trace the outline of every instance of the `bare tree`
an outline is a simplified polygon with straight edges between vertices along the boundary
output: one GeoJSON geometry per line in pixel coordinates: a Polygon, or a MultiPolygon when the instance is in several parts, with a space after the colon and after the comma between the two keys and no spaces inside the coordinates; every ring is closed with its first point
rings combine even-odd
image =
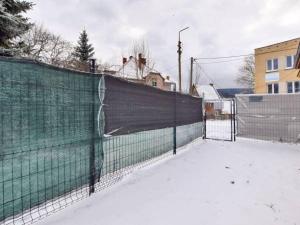
{"type": "Polygon", "coordinates": [[[142,54],[142,58],[143,56],[146,60],[146,65],[145,65],[148,69],[149,70],[153,70],[154,68],[155,63],[153,59],[151,57],[150,51],[147,43],[143,40],[138,40],[140,41],[134,41],[130,50],[129,53],[130,56],[133,56],[136,61],[135,65],[136,75],[138,79],[142,78],[146,70],[142,69],[142,71],[139,67],[139,63],[138,61],[139,57],[139,54],[142,54]]]}
{"type": "Polygon", "coordinates": [[[107,63],[102,63],[101,60],[98,60],[97,67],[97,72],[101,72],[100,73],[104,71],[107,71],[112,70],[110,69],[114,66],[110,64],[106,62],[107,63]]]}
{"type": "Polygon", "coordinates": [[[245,57],[244,62],[244,63],[239,69],[238,78],[237,76],[236,82],[241,85],[245,87],[253,89],[255,84],[255,67],[254,56],[253,55],[245,57]]]}
{"type": "Polygon", "coordinates": [[[200,83],[201,76],[201,72],[199,66],[195,66],[193,77],[193,79],[192,83],[195,85],[199,85],[200,83]]]}
{"type": "Polygon", "coordinates": [[[21,56],[27,57],[57,66],[64,67],[72,67],[73,61],[72,50],[73,52],[73,47],[71,43],[63,39],[61,36],[53,34],[41,25],[34,25],[29,31],[20,37],[14,40],[15,45],[19,47],[21,56]]]}

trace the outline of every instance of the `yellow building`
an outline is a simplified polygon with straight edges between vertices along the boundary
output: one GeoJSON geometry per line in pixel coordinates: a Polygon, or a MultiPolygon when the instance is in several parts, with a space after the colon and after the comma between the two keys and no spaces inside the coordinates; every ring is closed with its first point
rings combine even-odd
{"type": "Polygon", "coordinates": [[[300,42],[300,38],[298,38],[255,49],[255,93],[261,94],[262,93],[276,94],[279,93],[300,93],[300,76],[299,69],[295,69],[294,65],[298,48],[300,42]]]}

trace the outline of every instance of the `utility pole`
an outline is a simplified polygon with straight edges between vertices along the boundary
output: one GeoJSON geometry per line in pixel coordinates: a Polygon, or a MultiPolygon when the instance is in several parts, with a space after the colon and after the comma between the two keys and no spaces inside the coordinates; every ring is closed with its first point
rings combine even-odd
{"type": "Polygon", "coordinates": [[[178,48],[177,52],[178,54],[178,69],[179,85],[179,92],[182,92],[181,77],[181,59],[182,49],[181,44],[180,33],[183,31],[188,29],[190,27],[187,27],[179,31],[179,33],[178,46],[177,44],[178,48]]]}
{"type": "Polygon", "coordinates": [[[190,69],[190,83],[189,90],[189,94],[192,95],[193,80],[193,67],[194,59],[192,56],[190,60],[190,64],[191,62],[190,69]]]}

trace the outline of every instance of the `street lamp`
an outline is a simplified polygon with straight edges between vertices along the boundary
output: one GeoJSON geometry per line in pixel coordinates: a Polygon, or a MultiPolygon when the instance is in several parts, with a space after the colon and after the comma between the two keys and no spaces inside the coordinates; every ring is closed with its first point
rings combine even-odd
{"type": "Polygon", "coordinates": [[[184,31],[185,30],[189,29],[189,27],[186,27],[184,28],[179,31],[178,45],[178,49],[177,54],[178,52],[178,67],[179,83],[179,92],[183,91],[182,90],[181,79],[181,59],[182,49],[181,44],[180,33],[184,31]]]}

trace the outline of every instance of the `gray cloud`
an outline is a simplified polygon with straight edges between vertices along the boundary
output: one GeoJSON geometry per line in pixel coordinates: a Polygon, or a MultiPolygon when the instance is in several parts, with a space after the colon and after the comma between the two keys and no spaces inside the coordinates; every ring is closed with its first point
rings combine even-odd
{"type": "MultiPolygon", "coordinates": [[[[97,57],[114,64],[120,63],[122,54],[127,54],[130,46],[134,40],[143,38],[147,41],[156,64],[157,70],[170,74],[173,79],[177,79],[177,57],[176,48],[179,29],[186,26],[191,28],[182,34],[184,79],[185,87],[188,83],[189,57],[208,57],[245,54],[252,53],[254,48],[280,41],[300,36],[299,27],[297,30],[297,24],[300,13],[300,2],[296,0],[246,0],[242,1],[238,0],[184,0],[180,1],[164,0],[120,0],[116,1],[106,0],[53,0],[49,1],[33,0],[36,5],[29,15],[32,20],[43,24],[54,32],[73,42],[77,41],[79,32],[85,27],[90,35],[90,39],[95,46],[97,57]]],[[[228,63],[212,64],[202,64],[203,68],[219,87],[233,87],[237,86],[234,81],[238,67],[243,61],[233,61],[228,63]]],[[[204,77],[202,82],[209,82],[204,77]]]]}

